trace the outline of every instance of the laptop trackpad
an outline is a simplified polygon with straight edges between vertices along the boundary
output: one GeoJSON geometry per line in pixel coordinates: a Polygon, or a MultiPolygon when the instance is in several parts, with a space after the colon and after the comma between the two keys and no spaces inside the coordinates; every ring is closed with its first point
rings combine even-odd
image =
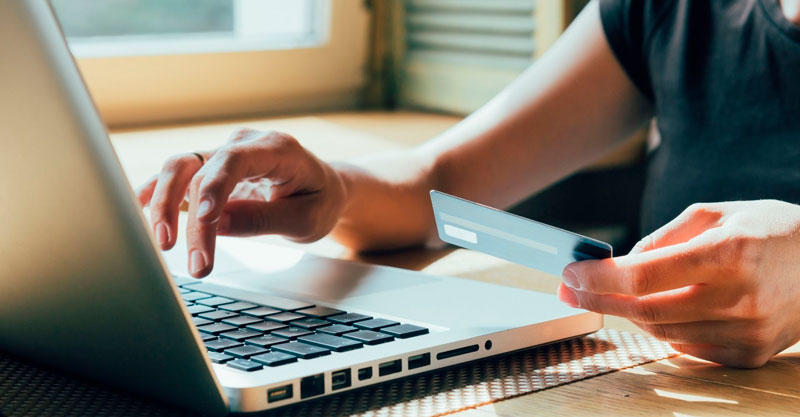
{"type": "Polygon", "coordinates": [[[251,291],[284,294],[295,298],[308,299],[338,303],[346,299],[416,286],[431,284],[441,280],[437,277],[391,268],[381,267],[321,257],[305,253],[299,250],[242,239],[222,238],[218,240],[215,272],[206,280],[228,286],[234,286],[251,291]]]}

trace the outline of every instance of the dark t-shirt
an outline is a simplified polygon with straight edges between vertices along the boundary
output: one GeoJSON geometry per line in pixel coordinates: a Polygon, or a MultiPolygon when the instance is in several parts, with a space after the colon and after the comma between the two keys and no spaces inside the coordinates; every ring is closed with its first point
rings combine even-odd
{"type": "Polygon", "coordinates": [[[648,158],[648,173],[642,209],[642,233],[647,234],[674,218],[692,203],[773,198],[797,204],[800,200],[800,28],[783,17],[778,0],[601,0],[600,7],[603,26],[612,50],[635,85],[654,103],[661,144],[648,158]]]}

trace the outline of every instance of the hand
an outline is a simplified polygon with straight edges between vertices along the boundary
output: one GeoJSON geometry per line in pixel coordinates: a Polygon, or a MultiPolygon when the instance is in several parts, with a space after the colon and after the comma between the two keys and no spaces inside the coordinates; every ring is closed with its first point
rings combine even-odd
{"type": "Polygon", "coordinates": [[[166,162],[161,173],[142,186],[137,192],[141,205],[151,205],[151,217],[157,242],[163,251],[171,249],[176,243],[179,208],[188,192],[189,210],[187,233],[190,273],[197,278],[208,275],[213,267],[216,235],[249,236],[263,234],[279,234],[298,242],[311,242],[324,236],[333,228],[344,208],[346,199],[343,181],[332,167],[321,161],[305,149],[291,135],[275,132],[266,132],[244,129],[235,133],[229,143],[214,152],[203,154],[207,162],[190,153],[174,156],[166,162]]]}
{"type": "Polygon", "coordinates": [[[763,366],[773,355],[800,341],[800,206],[773,200],[694,204],[674,220],[641,241],[628,255],[609,259],[578,262],[567,266],[559,290],[559,299],[573,306],[626,318],[657,338],[668,342],[678,351],[729,366],[749,368],[763,366]]]}

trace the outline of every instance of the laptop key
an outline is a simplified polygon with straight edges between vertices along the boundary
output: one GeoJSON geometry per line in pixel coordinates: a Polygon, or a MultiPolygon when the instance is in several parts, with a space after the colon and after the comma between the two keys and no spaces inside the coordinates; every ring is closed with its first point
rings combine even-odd
{"type": "Polygon", "coordinates": [[[272,335],[265,335],[267,336],[262,336],[245,340],[245,344],[253,345],[258,346],[264,348],[268,348],[274,345],[284,343],[288,343],[289,341],[288,339],[272,335]]]}
{"type": "Polygon", "coordinates": [[[372,317],[361,314],[355,313],[348,313],[329,317],[326,319],[335,323],[344,324],[348,325],[356,322],[365,320],[372,319],[372,317]]]}
{"type": "Polygon", "coordinates": [[[222,364],[223,364],[231,360],[235,359],[234,357],[220,352],[216,352],[210,351],[208,354],[210,359],[213,363],[222,364]]]}
{"type": "Polygon", "coordinates": [[[289,312],[282,313],[268,316],[265,317],[266,320],[279,322],[282,323],[288,323],[294,320],[297,320],[305,318],[305,316],[300,315],[289,312]]]}
{"type": "Polygon", "coordinates": [[[205,342],[212,340],[215,340],[217,337],[213,335],[204,333],[200,333],[201,339],[204,343],[205,342]]]}
{"type": "Polygon", "coordinates": [[[393,337],[386,334],[381,333],[369,330],[361,330],[355,332],[344,334],[343,337],[359,341],[369,345],[375,345],[379,344],[393,341],[395,339],[393,337]]]}
{"type": "Polygon", "coordinates": [[[308,318],[292,321],[291,324],[293,326],[300,327],[312,330],[322,327],[331,325],[333,323],[317,318],[308,317],[308,318]]]}
{"type": "Polygon", "coordinates": [[[179,288],[178,290],[180,294],[185,294],[191,292],[189,289],[183,288],[179,288]]]}
{"type": "Polygon", "coordinates": [[[334,324],[334,325],[321,328],[315,330],[319,333],[332,334],[330,335],[340,336],[346,333],[356,331],[360,329],[351,326],[339,324],[334,324]]]}
{"type": "Polygon", "coordinates": [[[239,341],[243,341],[250,338],[262,336],[260,332],[244,329],[239,329],[234,331],[222,333],[219,336],[223,338],[239,341]]]}
{"type": "Polygon", "coordinates": [[[213,307],[218,307],[222,305],[234,303],[236,301],[231,299],[223,297],[215,296],[214,297],[197,300],[197,304],[200,304],[213,307]]]}
{"type": "Polygon", "coordinates": [[[182,287],[201,283],[201,280],[193,278],[180,276],[173,276],[174,282],[180,287],[182,287]]]}
{"type": "Polygon", "coordinates": [[[337,352],[342,352],[362,348],[363,344],[360,342],[340,337],[327,334],[314,334],[306,336],[298,338],[298,341],[330,349],[337,352]]]}
{"type": "Polygon", "coordinates": [[[216,352],[220,352],[226,349],[237,347],[242,345],[243,343],[228,339],[217,339],[204,343],[208,350],[216,352]]]}
{"type": "Polygon", "coordinates": [[[260,355],[254,356],[250,358],[251,360],[268,366],[273,367],[295,362],[298,360],[296,356],[281,352],[269,352],[260,355]]]}
{"type": "Polygon", "coordinates": [[[243,311],[242,310],[242,314],[262,318],[266,316],[277,314],[282,312],[279,310],[267,307],[259,307],[243,311]]]}
{"type": "Polygon", "coordinates": [[[200,292],[192,291],[182,294],[181,293],[181,298],[185,301],[196,301],[196,300],[212,298],[213,296],[209,294],[204,293],[200,292]]]}
{"type": "Polygon", "coordinates": [[[271,350],[291,354],[303,359],[310,359],[331,354],[329,349],[295,341],[293,342],[273,346],[271,350]]]}
{"type": "Polygon", "coordinates": [[[236,328],[222,323],[216,323],[203,326],[199,326],[198,329],[201,332],[211,334],[218,335],[225,332],[236,330],[236,328]]]}
{"type": "Polygon", "coordinates": [[[219,310],[216,310],[208,312],[199,314],[198,316],[205,319],[215,321],[219,321],[225,319],[234,317],[238,317],[237,313],[227,311],[219,310]]]}
{"type": "Polygon", "coordinates": [[[312,317],[321,318],[347,313],[344,311],[327,307],[318,306],[309,309],[299,310],[295,313],[301,314],[312,317]]]}
{"type": "Polygon", "coordinates": [[[202,282],[191,288],[197,291],[202,291],[221,296],[235,298],[286,311],[290,311],[311,308],[315,304],[267,294],[253,293],[245,290],[241,290],[208,282],[202,282]]]}
{"type": "Polygon", "coordinates": [[[193,317],[192,320],[195,326],[201,326],[214,323],[213,322],[213,321],[198,317],[193,317]]]}
{"type": "Polygon", "coordinates": [[[428,329],[418,326],[409,324],[402,324],[390,327],[382,328],[380,331],[402,339],[418,336],[430,333],[428,329]]]}
{"type": "Polygon", "coordinates": [[[269,333],[276,330],[287,328],[288,326],[284,324],[275,322],[268,322],[263,322],[255,323],[247,325],[246,324],[246,328],[251,330],[258,331],[264,333],[269,333]]]}
{"type": "Polygon", "coordinates": [[[288,328],[276,330],[271,332],[271,335],[282,337],[293,340],[299,337],[309,335],[314,333],[309,330],[301,328],[295,327],[288,327],[288,328]]]}
{"type": "Polygon", "coordinates": [[[249,345],[241,346],[225,350],[226,354],[234,356],[238,358],[247,359],[252,356],[262,354],[267,352],[267,350],[263,348],[257,346],[249,345]]]}
{"type": "Polygon", "coordinates": [[[214,311],[214,308],[202,305],[192,305],[187,307],[187,310],[191,315],[196,316],[200,314],[212,311],[214,311]]]}
{"type": "Polygon", "coordinates": [[[378,330],[384,327],[395,326],[401,323],[395,321],[384,319],[378,319],[372,319],[358,322],[354,324],[355,327],[367,330],[378,330]]]}
{"type": "Polygon", "coordinates": [[[263,369],[263,366],[259,363],[244,359],[235,359],[227,362],[227,366],[240,370],[244,371],[249,372],[255,371],[263,369]]]}
{"type": "Polygon", "coordinates": [[[246,325],[260,322],[262,321],[258,318],[247,316],[238,316],[229,318],[221,319],[222,323],[228,324],[233,326],[242,327],[246,326],[246,325]]]}
{"type": "Polygon", "coordinates": [[[258,305],[250,303],[244,302],[238,301],[240,302],[235,302],[231,304],[228,304],[220,306],[220,309],[230,311],[236,312],[240,312],[244,310],[253,309],[259,307],[258,305]]]}

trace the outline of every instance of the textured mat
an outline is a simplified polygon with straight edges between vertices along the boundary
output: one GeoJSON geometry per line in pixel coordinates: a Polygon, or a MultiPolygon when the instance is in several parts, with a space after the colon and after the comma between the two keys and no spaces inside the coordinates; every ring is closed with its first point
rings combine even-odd
{"type": "MultiPolygon", "coordinates": [[[[637,365],[677,355],[669,346],[652,338],[606,329],[592,335],[433,372],[276,410],[262,415],[267,416],[427,416],[448,414],[637,365]]],[[[12,417],[23,416],[177,416],[183,413],[172,409],[31,365],[15,359],[0,355],[0,415],[12,417]]]]}

